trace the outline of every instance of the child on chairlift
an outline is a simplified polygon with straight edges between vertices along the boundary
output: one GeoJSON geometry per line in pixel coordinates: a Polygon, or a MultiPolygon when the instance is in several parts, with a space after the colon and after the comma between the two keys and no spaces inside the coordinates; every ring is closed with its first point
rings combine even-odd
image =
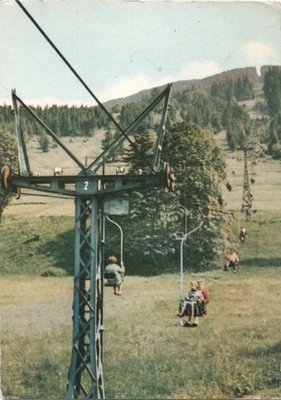
{"type": "Polygon", "coordinates": [[[124,263],[122,260],[120,263],[120,267],[117,263],[117,258],[114,256],[110,256],[108,259],[109,264],[107,265],[105,269],[105,273],[115,273],[117,277],[116,282],[113,286],[113,289],[114,295],[121,296],[122,292],[121,293],[121,288],[124,281],[125,268],[124,263]]]}
{"type": "Polygon", "coordinates": [[[201,304],[202,311],[202,315],[207,315],[208,312],[207,305],[209,302],[210,301],[208,292],[205,288],[205,285],[203,280],[202,279],[197,281],[197,287],[200,291],[202,294],[204,298],[204,300],[201,304]]]}
{"type": "Polygon", "coordinates": [[[190,326],[197,327],[199,323],[198,318],[200,315],[199,303],[204,301],[204,297],[200,290],[198,290],[197,283],[196,281],[191,281],[191,287],[185,300],[183,304],[181,312],[177,315],[181,317],[185,316],[189,317],[188,318],[187,326],[190,326]],[[192,322],[193,319],[193,324],[192,322]]]}

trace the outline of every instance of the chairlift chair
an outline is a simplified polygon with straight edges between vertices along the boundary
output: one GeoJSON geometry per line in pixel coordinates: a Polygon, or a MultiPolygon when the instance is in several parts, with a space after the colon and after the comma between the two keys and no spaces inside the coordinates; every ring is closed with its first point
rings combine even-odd
{"type": "MultiPolygon", "coordinates": [[[[184,233],[178,232],[176,233],[175,238],[180,241],[180,291],[179,308],[179,312],[180,314],[185,301],[184,290],[184,284],[183,279],[184,281],[183,260],[183,247],[188,237],[193,233],[200,229],[203,225],[206,217],[202,212],[200,208],[198,208],[199,213],[200,212],[202,219],[199,224],[199,225],[187,232],[186,230],[184,233]]],[[[180,324],[181,326],[185,326],[185,324],[181,316],[180,319],[180,324]]],[[[186,210],[184,207],[179,204],[177,205],[179,206],[186,210]]]]}
{"type": "Polygon", "coordinates": [[[122,277],[119,273],[113,272],[104,272],[104,286],[113,287],[119,286],[122,282],[122,277]]]}
{"type": "MultiPolygon", "coordinates": [[[[124,273],[121,274],[117,272],[113,271],[104,271],[103,278],[104,286],[110,287],[114,287],[118,286],[123,282],[124,274],[124,273]]],[[[120,260],[122,263],[123,259],[123,231],[120,225],[118,224],[106,215],[106,219],[114,225],[118,227],[120,231],[120,260]]]]}

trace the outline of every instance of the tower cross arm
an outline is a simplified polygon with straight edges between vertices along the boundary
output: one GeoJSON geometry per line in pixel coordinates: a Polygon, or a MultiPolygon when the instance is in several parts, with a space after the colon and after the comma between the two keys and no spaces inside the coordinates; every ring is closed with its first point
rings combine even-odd
{"type": "Polygon", "coordinates": [[[96,195],[103,195],[140,189],[152,186],[166,186],[166,177],[164,173],[156,173],[158,174],[136,175],[126,175],[122,176],[112,175],[105,175],[99,176],[95,175],[83,176],[79,175],[71,176],[42,176],[38,177],[32,176],[27,176],[13,175],[7,179],[8,184],[3,187],[4,190],[9,191],[16,188],[28,189],[43,192],[55,193],[71,197],[80,196],[90,197],[96,195]]]}

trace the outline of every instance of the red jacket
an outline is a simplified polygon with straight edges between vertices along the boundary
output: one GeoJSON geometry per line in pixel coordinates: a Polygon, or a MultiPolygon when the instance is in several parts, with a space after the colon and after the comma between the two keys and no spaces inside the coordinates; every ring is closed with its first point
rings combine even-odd
{"type": "Polygon", "coordinates": [[[204,298],[205,303],[209,303],[210,299],[209,301],[209,295],[207,291],[206,290],[202,290],[201,292],[204,298]]]}

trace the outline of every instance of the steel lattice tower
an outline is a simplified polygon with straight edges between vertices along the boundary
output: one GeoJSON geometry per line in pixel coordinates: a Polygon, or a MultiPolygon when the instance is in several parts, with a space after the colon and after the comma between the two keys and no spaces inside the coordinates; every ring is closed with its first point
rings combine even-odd
{"type": "Polygon", "coordinates": [[[250,185],[248,167],[248,151],[252,149],[251,147],[244,149],[244,171],[243,188],[242,207],[241,211],[245,213],[245,219],[248,220],[251,218],[252,212],[252,205],[253,197],[250,190],[250,185]]]}
{"type": "Polygon", "coordinates": [[[102,273],[101,240],[103,229],[103,218],[98,206],[98,202],[95,197],[90,200],[86,200],[79,197],[76,198],[75,241],[74,280],[73,323],[73,341],[71,362],[68,379],[67,397],[70,399],[78,399],[82,394],[86,398],[104,398],[104,385],[102,361],[103,318],[102,273]]]}
{"type": "Polygon", "coordinates": [[[5,191],[18,193],[23,188],[49,193],[56,193],[75,198],[74,283],[73,306],[73,333],[71,361],[68,374],[67,399],[101,399],[105,398],[103,371],[103,261],[104,227],[106,214],[105,207],[111,200],[118,201],[118,196],[126,194],[133,190],[148,187],[165,186],[170,187],[172,176],[168,165],[161,172],[159,167],[163,141],[172,86],[168,85],[131,125],[99,156],[88,166],[84,165],[61,142],[59,138],[16,94],[15,90],[12,91],[12,97],[19,154],[19,172],[13,172],[9,166],[2,167],[1,184],[5,191]],[[134,133],[143,120],[163,99],[164,101],[162,118],[156,140],[152,162],[149,171],[142,175],[97,175],[96,173],[113,154],[129,135],[134,133]],[[64,150],[80,168],[78,175],[70,176],[32,176],[31,172],[20,119],[20,111],[23,107],[64,150]]]}
{"type": "Polygon", "coordinates": [[[42,29],[21,3],[17,0],[16,2],[88,92],[95,100],[121,134],[89,165],[85,165],[64,145],[60,139],[16,94],[15,90],[12,91],[12,99],[15,118],[19,157],[19,172],[13,172],[9,166],[2,167],[1,184],[5,191],[18,193],[23,188],[49,193],[54,193],[75,198],[74,290],[73,301],[73,335],[71,361],[68,374],[67,399],[101,399],[105,397],[103,372],[103,261],[104,227],[106,214],[105,209],[105,203],[112,198],[118,201],[119,194],[127,194],[131,191],[147,187],[166,186],[173,191],[173,173],[169,166],[160,169],[160,158],[165,130],[172,85],[168,85],[143,111],[126,129],[122,129],[42,29]],[[106,162],[110,159],[125,140],[134,145],[130,138],[148,115],[163,99],[163,110],[155,145],[152,161],[146,174],[118,176],[114,175],[97,175],[98,169],[103,168],[106,162]],[[79,173],[74,176],[32,176],[31,172],[20,119],[20,108],[28,112],[67,154],[79,168],[79,173]]]}

